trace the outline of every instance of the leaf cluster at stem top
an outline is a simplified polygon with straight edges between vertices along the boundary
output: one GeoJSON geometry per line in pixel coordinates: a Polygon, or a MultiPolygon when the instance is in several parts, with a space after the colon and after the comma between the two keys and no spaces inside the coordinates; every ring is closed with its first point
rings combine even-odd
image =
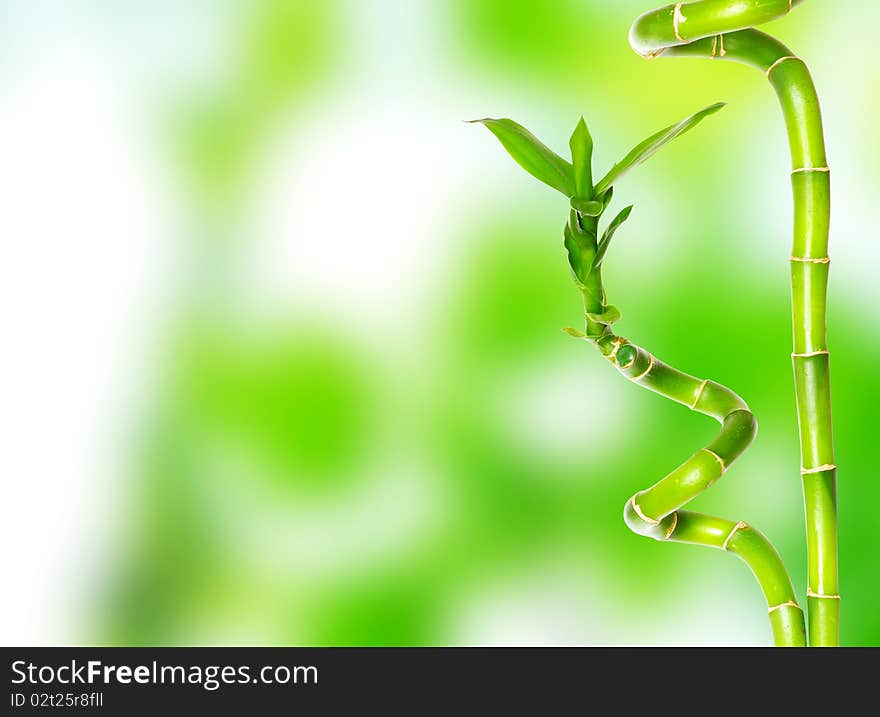
{"type": "Polygon", "coordinates": [[[565,244],[574,278],[583,290],[590,284],[591,275],[596,279],[613,236],[630,214],[632,206],[627,207],[617,214],[600,237],[598,231],[598,221],[610,204],[613,194],[613,184],[631,169],[647,160],[664,146],[693,128],[706,117],[719,111],[725,103],[716,103],[652,135],[638,144],[619,162],[615,164],[597,183],[593,184],[592,160],[593,140],[584,118],[580,118],[569,141],[571,161],[565,159],[554,152],[524,127],[510,119],[483,119],[474,121],[484,125],[496,136],[513,159],[535,178],[560,192],[569,198],[571,208],[570,217],[565,229],[565,244]]]}

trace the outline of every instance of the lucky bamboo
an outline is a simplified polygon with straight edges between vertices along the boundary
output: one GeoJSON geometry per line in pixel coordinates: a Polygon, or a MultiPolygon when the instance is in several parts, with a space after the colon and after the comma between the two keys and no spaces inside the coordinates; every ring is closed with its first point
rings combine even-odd
{"type": "Polygon", "coordinates": [[[611,202],[614,183],[627,171],[722,107],[719,103],[653,135],[641,143],[594,185],[592,177],[592,139],[582,119],[570,140],[572,163],[555,154],[524,128],[510,120],[482,120],[523,168],[570,199],[569,217],[564,232],[570,270],[582,297],[585,315],[585,332],[567,328],[567,332],[591,343],[626,377],[636,384],[719,421],[722,426],[716,438],[651,487],[634,495],[625,505],[624,520],[634,532],[662,541],[673,541],[713,547],[735,554],[749,566],[764,594],[775,644],[785,646],[803,646],[806,642],[804,616],[781,558],[763,534],[746,524],[680,509],[718,480],[753,441],[758,425],[746,403],[733,391],[713,381],[697,379],[666,364],[614,332],[611,326],[621,318],[619,310],[607,303],[602,277],[602,265],[614,234],[630,214],[631,206],[621,211],[599,238],[599,220],[611,202]]]}
{"type": "Polygon", "coordinates": [[[788,133],[792,163],[791,177],[794,203],[794,240],[790,259],[793,333],[793,365],[801,450],[801,463],[807,530],[809,644],[816,646],[839,645],[839,610],[836,470],[832,437],[829,353],[826,337],[826,293],[829,269],[828,242],[830,210],[830,171],[827,164],[820,107],[814,84],[805,63],[781,42],[751,27],[785,16],[804,0],[702,0],[668,5],[641,15],[633,24],[629,38],[634,49],[643,56],[695,56],[739,62],[760,70],[769,80],[780,101],[788,133]]]}

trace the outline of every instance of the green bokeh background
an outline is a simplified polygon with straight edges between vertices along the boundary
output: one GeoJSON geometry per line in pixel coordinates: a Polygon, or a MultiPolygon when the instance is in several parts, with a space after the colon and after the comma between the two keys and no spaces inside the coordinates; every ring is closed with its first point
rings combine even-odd
{"type": "MultiPolygon", "coordinates": [[[[796,419],[791,377],[787,263],[790,235],[787,144],[775,99],[763,77],[745,67],[695,60],[641,60],[627,46],[628,26],[650,3],[643,0],[420,0],[416,2],[255,0],[191,6],[215,23],[182,25],[183,38],[223,29],[209,74],[180,81],[181,67],[155,70],[139,106],[177,204],[178,262],[161,315],[143,329],[160,347],[149,390],[135,406],[128,467],[117,479],[128,493],[113,556],[101,559],[102,580],[82,607],[82,640],[110,644],[444,645],[478,644],[769,644],[766,607],[746,568],[730,555],[683,545],[662,545],[629,533],[621,519],[625,499],[662,476],[714,435],[714,424],[622,380],[593,350],[558,331],[580,319],[562,248],[565,201],[517,169],[485,129],[460,123],[471,117],[509,115],[561,152],[582,113],[592,129],[600,172],[644,136],[714,101],[728,101],[727,108],[618,184],[613,209],[636,204],[605,263],[608,298],[624,312],[621,332],[680,369],[727,384],[747,399],[761,423],[755,446],[693,508],[754,524],[775,541],[798,587],[806,584],[796,419]],[[261,296],[255,308],[240,276],[251,255],[261,254],[290,269],[288,293],[261,296]],[[284,230],[252,231],[265,196],[279,196],[317,231],[295,237],[284,230]],[[281,155],[305,174],[291,186],[272,162],[281,155]],[[305,255],[320,257],[321,272],[297,272],[305,255]]],[[[880,496],[872,459],[880,394],[875,245],[880,63],[872,49],[880,10],[873,3],[811,1],[769,28],[809,62],[824,102],[835,185],[829,327],[840,487],[842,640],[849,645],[880,645],[876,511],[880,496]]],[[[117,58],[136,54],[138,33],[125,11],[88,10],[117,58]]],[[[149,4],[130,5],[160,25],[178,22],[149,4]]]]}

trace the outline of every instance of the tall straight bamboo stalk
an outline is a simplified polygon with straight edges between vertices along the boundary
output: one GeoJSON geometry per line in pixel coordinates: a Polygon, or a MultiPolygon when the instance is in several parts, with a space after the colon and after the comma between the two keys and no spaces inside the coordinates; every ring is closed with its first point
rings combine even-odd
{"type": "Polygon", "coordinates": [[[814,646],[835,646],[839,644],[839,611],[836,468],[833,450],[828,346],[826,338],[826,298],[829,267],[828,244],[830,209],[830,171],[827,165],[819,100],[808,69],[785,45],[752,27],[784,16],[804,0],[701,0],[670,5],[644,14],[634,22],[629,38],[634,49],[644,56],[695,56],[736,61],[758,69],[767,76],[779,99],[787,127],[792,161],[791,178],[794,202],[794,241],[790,259],[794,349],[792,354],[801,448],[801,465],[807,529],[809,643],[814,646]]]}

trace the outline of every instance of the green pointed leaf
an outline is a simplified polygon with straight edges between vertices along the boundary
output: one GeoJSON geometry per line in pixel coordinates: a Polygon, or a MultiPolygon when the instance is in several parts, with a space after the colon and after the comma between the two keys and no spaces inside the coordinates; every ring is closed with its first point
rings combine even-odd
{"type": "Polygon", "coordinates": [[[591,200],[585,200],[578,198],[571,198],[571,207],[579,212],[588,216],[596,217],[601,215],[604,210],[604,206],[602,202],[591,200]]]}
{"type": "Polygon", "coordinates": [[[653,135],[632,149],[628,155],[620,162],[614,165],[605,177],[596,185],[595,192],[598,195],[610,188],[614,182],[635,166],[647,160],[668,143],[675,139],[694,127],[706,117],[717,112],[724,107],[726,103],[716,103],[653,135]]]}
{"type": "Polygon", "coordinates": [[[606,305],[602,313],[587,313],[586,316],[590,319],[596,322],[608,325],[610,325],[618,321],[622,318],[621,312],[614,305],[606,305]]]}
{"type": "Polygon", "coordinates": [[[582,282],[592,262],[585,263],[583,248],[576,240],[569,224],[566,224],[564,231],[564,245],[568,255],[569,264],[574,277],[577,282],[582,282]]]}
{"type": "Polygon", "coordinates": [[[603,212],[610,204],[612,200],[614,191],[613,185],[600,197],[596,198],[603,202],[603,212]]]}
{"type": "Polygon", "coordinates": [[[592,171],[591,167],[592,161],[593,141],[583,117],[581,117],[572,135],[569,143],[571,151],[576,193],[579,198],[590,198],[592,194],[592,171]]]}
{"type": "Polygon", "coordinates": [[[499,140],[514,160],[534,177],[569,197],[576,195],[573,166],[551,150],[521,125],[509,119],[496,119],[486,118],[472,122],[484,124],[499,140]]]}
{"type": "Polygon", "coordinates": [[[579,339],[583,339],[587,338],[587,335],[581,331],[578,330],[571,327],[563,327],[562,331],[572,337],[579,339]]]}
{"type": "Polygon", "coordinates": [[[565,224],[564,235],[565,239],[564,244],[568,254],[569,262],[575,281],[583,285],[592,268],[593,261],[596,254],[596,239],[594,235],[581,229],[578,225],[576,216],[573,211],[570,222],[565,224]]]}
{"type": "Polygon", "coordinates": [[[601,239],[598,244],[597,252],[592,264],[593,269],[598,268],[602,262],[612,239],[617,230],[628,218],[633,208],[633,204],[622,210],[612,221],[606,229],[601,239]]]}

